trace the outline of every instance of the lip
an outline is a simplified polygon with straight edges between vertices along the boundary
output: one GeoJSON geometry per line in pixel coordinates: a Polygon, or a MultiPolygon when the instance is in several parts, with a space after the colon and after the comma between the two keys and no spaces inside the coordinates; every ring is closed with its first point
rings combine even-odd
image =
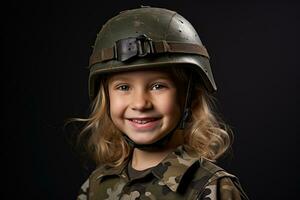
{"type": "Polygon", "coordinates": [[[127,120],[133,129],[137,131],[150,131],[154,129],[160,124],[160,119],[162,118],[152,117],[144,117],[142,118],[128,118],[127,120]],[[142,122],[140,121],[146,121],[144,122],[140,123],[142,122]]]}

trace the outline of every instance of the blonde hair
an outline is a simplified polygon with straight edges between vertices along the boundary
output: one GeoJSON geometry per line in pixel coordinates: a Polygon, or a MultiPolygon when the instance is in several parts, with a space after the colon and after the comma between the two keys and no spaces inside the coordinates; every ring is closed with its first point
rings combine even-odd
{"type": "Polygon", "coordinates": [[[221,119],[213,110],[214,106],[214,98],[208,94],[206,90],[202,87],[196,87],[194,90],[196,95],[193,100],[191,108],[192,110],[192,118],[190,123],[185,132],[185,143],[198,153],[199,155],[204,157],[212,161],[214,161],[218,158],[225,153],[232,143],[233,135],[231,129],[221,119]]]}
{"type": "MultiPolygon", "coordinates": [[[[84,147],[92,160],[97,164],[106,164],[112,166],[117,166],[123,163],[129,156],[132,150],[131,148],[122,135],[122,133],[118,130],[110,119],[108,110],[109,104],[107,89],[107,82],[105,78],[102,78],[100,84],[99,91],[91,105],[91,113],[89,118],[83,119],[76,118],[75,121],[85,122],[85,125],[79,134],[78,139],[78,144],[84,143],[84,147]]],[[[199,156],[202,156],[210,160],[214,161],[222,155],[231,146],[231,131],[226,124],[221,121],[217,114],[213,112],[213,97],[208,94],[201,84],[196,84],[192,93],[193,97],[191,106],[192,112],[191,120],[187,123],[187,127],[184,131],[184,143],[193,150],[197,152],[199,156]]],[[[187,82],[188,79],[186,71],[181,68],[172,67],[170,71],[175,78],[181,82],[187,82]]],[[[187,84],[179,84],[183,86],[187,84]]]]}

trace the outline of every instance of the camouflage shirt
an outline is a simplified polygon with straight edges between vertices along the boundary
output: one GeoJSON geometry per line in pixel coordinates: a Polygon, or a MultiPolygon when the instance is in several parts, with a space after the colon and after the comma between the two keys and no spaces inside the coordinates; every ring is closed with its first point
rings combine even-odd
{"type": "Polygon", "coordinates": [[[186,199],[187,200],[215,200],[219,199],[224,200],[231,200],[248,199],[236,177],[226,172],[221,168],[203,158],[199,159],[195,153],[187,152],[183,146],[179,146],[176,150],[169,154],[161,163],[149,170],[148,170],[131,180],[128,177],[127,169],[128,161],[118,168],[111,168],[103,166],[96,169],[82,186],[79,194],[77,200],[153,200],[157,199],[172,200],[186,199]]]}

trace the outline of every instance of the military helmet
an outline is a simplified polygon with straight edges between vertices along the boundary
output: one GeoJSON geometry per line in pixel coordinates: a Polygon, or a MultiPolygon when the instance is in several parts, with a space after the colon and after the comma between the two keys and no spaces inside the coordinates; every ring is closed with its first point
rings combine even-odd
{"type": "Polygon", "coordinates": [[[209,61],[209,56],[198,35],[194,28],[184,17],[173,11],[164,8],[144,7],[123,11],[106,22],[98,34],[94,45],[92,54],[89,63],[90,70],[89,79],[89,95],[92,100],[95,97],[98,91],[101,75],[109,73],[140,69],[175,66],[180,66],[192,69],[199,75],[206,89],[210,92],[214,92],[217,88],[213,76],[209,61]]]}

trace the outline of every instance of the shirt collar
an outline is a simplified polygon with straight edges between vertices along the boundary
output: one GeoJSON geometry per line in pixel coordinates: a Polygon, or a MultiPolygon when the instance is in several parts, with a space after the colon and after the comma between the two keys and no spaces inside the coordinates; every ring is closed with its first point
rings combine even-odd
{"type": "Polygon", "coordinates": [[[94,174],[95,174],[97,180],[101,181],[102,178],[106,176],[117,175],[122,177],[128,179],[126,172],[125,174],[126,169],[125,169],[129,161],[128,159],[119,166],[113,167],[109,167],[111,166],[105,165],[100,167],[96,170],[95,170],[94,174]]]}
{"type": "MultiPolygon", "coordinates": [[[[182,145],[177,148],[172,152],[161,162],[150,171],[154,176],[160,180],[159,184],[165,185],[171,189],[172,191],[176,192],[184,175],[187,171],[193,164],[199,160],[199,158],[195,152],[185,150],[187,149],[182,145]]],[[[117,167],[110,167],[104,166],[99,168],[93,173],[96,173],[96,179],[101,180],[104,176],[117,175],[128,180],[128,177],[126,173],[126,167],[128,163],[128,160],[117,167]]]]}
{"type": "Polygon", "coordinates": [[[182,179],[187,171],[193,164],[199,160],[199,158],[195,152],[190,151],[189,153],[187,152],[185,147],[183,146],[179,146],[179,147],[169,154],[160,164],[153,168],[152,172],[157,178],[161,180],[161,184],[168,186],[171,190],[175,192],[178,188],[182,179]]]}

